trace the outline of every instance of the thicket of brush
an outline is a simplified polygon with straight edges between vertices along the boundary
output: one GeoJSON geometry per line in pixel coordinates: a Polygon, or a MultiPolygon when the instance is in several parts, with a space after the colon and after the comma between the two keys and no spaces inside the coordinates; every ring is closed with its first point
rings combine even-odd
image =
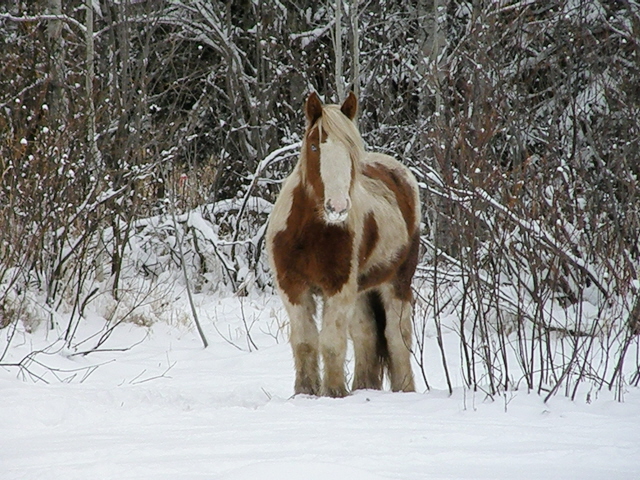
{"type": "MultiPolygon", "coordinates": [[[[361,97],[360,128],[369,147],[392,154],[410,164],[424,188],[424,255],[416,282],[416,354],[420,365],[426,336],[454,329],[459,337],[465,384],[493,395],[520,387],[546,395],[615,389],[621,396],[626,385],[640,382],[640,312],[638,271],[640,135],[640,7],[636,1],[498,1],[344,2],[339,9],[309,1],[226,2],[158,0],[132,2],[43,0],[0,6],[0,136],[0,325],[6,333],[6,349],[17,326],[59,329],[70,347],[87,310],[108,298],[111,306],[105,335],[121,321],[151,322],[163,299],[185,264],[194,289],[240,291],[270,288],[262,250],[264,225],[280,179],[291,169],[303,124],[302,104],[310,88],[319,91],[327,101],[336,101],[350,87],[361,97]]],[[[449,354],[442,346],[442,366],[446,369],[449,354]]],[[[422,365],[427,381],[431,365],[422,365]]]]}

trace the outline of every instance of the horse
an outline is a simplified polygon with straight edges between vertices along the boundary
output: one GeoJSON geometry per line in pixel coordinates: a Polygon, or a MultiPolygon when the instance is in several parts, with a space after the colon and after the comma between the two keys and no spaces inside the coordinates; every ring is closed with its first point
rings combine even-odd
{"type": "Polygon", "coordinates": [[[414,380],[410,362],[412,339],[412,278],[418,262],[420,236],[420,205],[417,181],[409,169],[391,156],[365,151],[364,143],[354,120],[359,104],[352,91],[341,105],[323,104],[313,91],[305,102],[306,127],[297,164],[284,182],[271,212],[266,233],[266,249],[276,286],[290,320],[290,340],[296,372],[294,391],[298,394],[344,397],[348,394],[345,378],[345,364],[348,335],[353,343],[355,362],[352,389],[382,389],[385,374],[393,391],[415,391],[414,380]],[[315,321],[317,301],[322,305],[322,322],[320,332],[315,321]],[[324,368],[321,382],[319,356],[324,368]]]}

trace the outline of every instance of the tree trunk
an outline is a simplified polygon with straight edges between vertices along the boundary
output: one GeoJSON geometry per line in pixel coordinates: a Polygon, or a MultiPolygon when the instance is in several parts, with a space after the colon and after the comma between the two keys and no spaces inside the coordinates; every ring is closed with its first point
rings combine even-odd
{"type": "Polygon", "coordinates": [[[86,0],[86,65],[85,84],[87,100],[87,130],[88,152],[89,166],[91,170],[97,169],[101,163],[100,153],[97,147],[96,136],[96,117],[93,88],[93,83],[95,76],[94,58],[95,58],[93,31],[93,0],[86,0]]]}
{"type": "Polygon", "coordinates": [[[336,0],[335,5],[335,36],[334,40],[335,62],[335,80],[338,99],[338,103],[341,103],[345,97],[345,89],[343,77],[343,63],[342,40],[342,13],[341,6],[342,0],[336,0]]]}
{"type": "Polygon", "coordinates": [[[436,96],[435,101],[436,111],[440,112],[442,108],[442,92],[441,94],[442,82],[444,77],[441,70],[442,59],[440,58],[445,46],[444,22],[446,21],[446,0],[433,0],[433,26],[430,56],[430,60],[433,67],[433,78],[435,85],[436,96]]]}
{"type": "MultiPolygon", "coordinates": [[[[360,49],[359,26],[358,20],[359,15],[358,8],[359,0],[354,0],[350,8],[349,14],[352,33],[352,88],[354,93],[359,100],[360,97],[360,49]]],[[[359,110],[353,120],[357,122],[359,115],[359,110]]]]}
{"type": "MultiPolygon", "coordinates": [[[[65,49],[64,40],[62,35],[63,27],[63,20],[54,19],[49,21],[47,28],[47,39],[49,44],[50,54],[50,74],[51,84],[48,101],[53,120],[60,125],[64,125],[69,109],[67,93],[65,87],[66,83],[65,60],[65,49]]],[[[50,15],[62,15],[62,0],[48,0],[48,9],[50,15]]]]}

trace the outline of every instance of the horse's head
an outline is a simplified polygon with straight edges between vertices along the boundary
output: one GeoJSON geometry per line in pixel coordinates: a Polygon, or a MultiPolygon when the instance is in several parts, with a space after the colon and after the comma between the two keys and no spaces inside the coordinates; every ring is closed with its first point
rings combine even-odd
{"type": "Polygon", "coordinates": [[[363,151],[363,143],[357,128],[353,120],[357,110],[357,99],[351,91],[341,106],[335,105],[323,105],[315,92],[309,95],[305,105],[305,113],[307,120],[307,127],[303,144],[303,157],[305,161],[306,179],[317,198],[322,201],[325,220],[329,223],[340,223],[346,221],[351,207],[351,196],[358,163],[363,151]]]}

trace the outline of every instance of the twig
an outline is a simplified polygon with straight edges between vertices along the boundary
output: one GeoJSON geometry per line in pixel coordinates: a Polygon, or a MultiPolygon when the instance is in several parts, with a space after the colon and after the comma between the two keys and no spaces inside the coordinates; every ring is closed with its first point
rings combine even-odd
{"type": "MultiPolygon", "coordinates": [[[[244,309],[244,303],[242,299],[240,299],[240,304],[242,319],[243,324],[245,329],[247,339],[247,343],[250,353],[252,350],[252,345],[255,350],[258,350],[258,348],[251,336],[250,331],[251,327],[247,323],[245,314],[244,309]]],[[[255,320],[251,325],[252,327],[255,320]]]]}
{"type": "Polygon", "coordinates": [[[142,372],[129,382],[130,385],[138,385],[144,383],[162,378],[171,378],[165,375],[178,363],[174,361],[173,363],[170,363],[163,373],[140,380],[136,380],[139,378],[146,372],[146,369],[142,371],[142,372]]]}
{"type": "Polygon", "coordinates": [[[185,259],[182,247],[182,243],[184,236],[181,239],[178,232],[178,225],[175,213],[175,198],[172,190],[172,198],[170,203],[170,207],[173,224],[175,230],[176,240],[182,270],[185,282],[187,294],[191,310],[198,333],[203,343],[205,350],[209,345],[199,320],[193,299],[185,263],[185,259]]]}
{"type": "Polygon", "coordinates": [[[272,152],[259,163],[252,177],[251,183],[248,187],[237,215],[234,234],[231,242],[236,242],[238,239],[240,228],[240,222],[252,193],[255,186],[260,178],[260,176],[265,169],[272,164],[283,159],[288,158],[291,150],[299,150],[301,146],[301,142],[296,142],[296,143],[282,147],[272,152]],[[288,153],[288,156],[283,154],[288,153]]]}

